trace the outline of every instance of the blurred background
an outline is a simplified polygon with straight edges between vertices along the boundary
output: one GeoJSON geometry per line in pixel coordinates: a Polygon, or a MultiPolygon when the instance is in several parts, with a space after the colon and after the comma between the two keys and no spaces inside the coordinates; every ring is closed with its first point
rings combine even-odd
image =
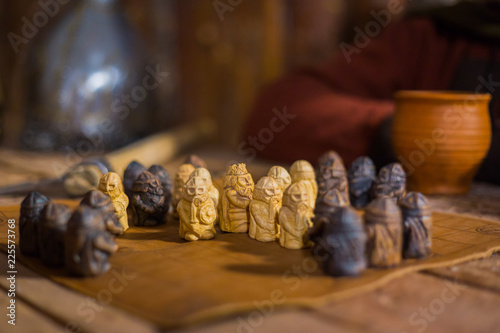
{"type": "MultiPolygon", "coordinates": [[[[67,145],[75,145],[84,137],[91,137],[104,149],[113,149],[138,138],[202,116],[210,116],[220,124],[216,144],[235,147],[241,139],[241,127],[257,93],[265,85],[293,68],[323,63],[339,51],[339,42],[353,39],[355,26],[362,26],[371,19],[370,11],[387,7],[388,0],[149,0],[140,1],[123,0],[2,0],[0,4],[1,64],[0,90],[2,145],[42,151],[53,151],[67,145]],[[144,89],[144,78],[159,69],[169,75],[153,89],[144,89]],[[99,135],[94,129],[102,127],[103,119],[110,119],[115,126],[108,123],[99,135]]],[[[401,0],[408,8],[457,2],[451,1],[401,0]]]]}

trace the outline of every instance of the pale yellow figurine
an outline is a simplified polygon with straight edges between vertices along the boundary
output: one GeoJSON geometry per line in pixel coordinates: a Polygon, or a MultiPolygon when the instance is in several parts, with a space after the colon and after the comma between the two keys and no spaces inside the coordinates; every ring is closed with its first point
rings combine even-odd
{"type": "Polygon", "coordinates": [[[179,236],[189,241],[195,241],[200,239],[204,240],[213,239],[216,233],[214,226],[216,216],[216,209],[209,193],[209,185],[205,177],[192,176],[185,184],[183,191],[182,198],[177,207],[177,211],[180,219],[179,236]]]}
{"type": "Polygon", "coordinates": [[[267,176],[270,177],[274,178],[280,187],[282,191],[282,195],[284,193],[286,189],[291,183],[291,177],[287,170],[283,167],[279,166],[273,166],[269,171],[267,176]]]}
{"type": "Polygon", "coordinates": [[[312,242],[308,240],[308,230],[312,227],[312,223],[311,219],[313,215],[313,209],[310,203],[311,201],[308,186],[306,181],[299,181],[291,184],[287,189],[283,197],[283,205],[279,213],[280,235],[279,241],[281,246],[290,249],[299,249],[312,246],[312,242]]]}
{"type": "Polygon", "coordinates": [[[317,197],[318,191],[318,186],[316,181],[315,172],[313,167],[308,161],[304,160],[298,160],[291,165],[290,172],[291,178],[293,183],[300,181],[305,181],[309,194],[310,205],[314,210],[315,202],[317,197]]]}
{"type": "Polygon", "coordinates": [[[277,181],[271,177],[263,177],[256,184],[253,194],[253,198],[250,204],[250,212],[249,235],[250,238],[263,242],[271,242],[275,240],[279,234],[278,215],[281,205],[281,189],[277,181]]]}
{"type": "Polygon", "coordinates": [[[252,193],[254,189],[254,183],[252,177],[248,172],[245,164],[241,163],[242,164],[232,164],[229,168],[224,179],[224,191],[221,200],[220,224],[221,230],[234,233],[244,233],[248,232],[249,218],[249,205],[252,198],[252,193]]]}
{"type": "Polygon", "coordinates": [[[124,192],[122,181],[119,175],[113,172],[110,172],[103,175],[100,180],[98,189],[104,193],[110,196],[112,202],[115,210],[115,213],[118,218],[120,223],[123,227],[123,231],[125,231],[129,228],[127,212],[127,208],[129,203],[129,199],[124,192]]]}
{"type": "Polygon", "coordinates": [[[172,200],[171,202],[173,209],[173,213],[174,217],[178,218],[177,210],[176,209],[179,203],[182,198],[183,189],[185,184],[188,180],[190,175],[195,169],[193,165],[189,164],[184,164],[179,167],[178,173],[177,171],[175,178],[172,200]]]}
{"type": "Polygon", "coordinates": [[[194,177],[200,177],[204,179],[207,183],[207,187],[209,192],[209,195],[215,206],[217,209],[219,202],[219,192],[215,186],[213,185],[212,178],[210,172],[205,168],[201,167],[194,170],[189,177],[189,179],[193,178],[194,177]]]}

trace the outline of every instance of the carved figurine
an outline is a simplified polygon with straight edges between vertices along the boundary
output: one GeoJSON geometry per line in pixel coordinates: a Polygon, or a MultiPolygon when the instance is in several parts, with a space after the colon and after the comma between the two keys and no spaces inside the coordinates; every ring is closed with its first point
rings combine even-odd
{"type": "Polygon", "coordinates": [[[270,177],[274,178],[280,187],[281,188],[282,196],[285,191],[287,187],[291,184],[291,177],[287,170],[283,167],[279,166],[273,166],[269,171],[267,176],[270,177]]]}
{"type": "Polygon", "coordinates": [[[393,267],[400,263],[402,254],[402,214],[400,209],[391,197],[383,197],[373,200],[365,209],[365,220],[368,237],[367,248],[366,248],[369,265],[372,267],[383,268],[393,267]]]}
{"type": "Polygon", "coordinates": [[[281,246],[290,249],[299,249],[311,246],[312,244],[308,238],[308,229],[312,227],[311,219],[313,212],[313,207],[311,206],[310,193],[310,189],[307,181],[299,181],[297,182],[293,182],[286,190],[283,197],[283,205],[279,213],[280,237],[279,241],[281,246]]]}
{"type": "Polygon", "coordinates": [[[120,222],[115,212],[114,206],[110,197],[104,193],[98,190],[90,190],[84,197],[80,203],[80,206],[86,206],[100,211],[103,216],[103,220],[105,224],[106,228],[111,234],[115,235],[119,235],[124,232],[124,228],[120,222]]]}
{"type": "Polygon", "coordinates": [[[133,192],[133,185],[135,181],[138,177],[141,174],[145,171],[147,171],[146,167],[144,166],[140,163],[136,161],[132,161],[127,167],[124,172],[123,179],[123,183],[124,191],[128,198],[132,198],[133,192]]]}
{"type": "Polygon", "coordinates": [[[134,183],[132,200],[133,212],[133,224],[136,226],[153,226],[165,223],[166,215],[168,208],[165,198],[163,189],[158,178],[146,170],[138,177],[134,183]]]}
{"type": "Polygon", "coordinates": [[[219,192],[215,186],[213,185],[212,178],[210,172],[205,168],[201,167],[194,170],[189,177],[189,179],[193,178],[194,177],[201,177],[207,183],[207,187],[209,195],[214,204],[217,210],[217,208],[219,204],[219,192]]]}
{"type": "Polygon", "coordinates": [[[22,254],[29,256],[39,256],[39,239],[38,239],[40,219],[42,210],[50,200],[45,196],[32,190],[21,203],[19,223],[19,247],[22,254]]]}
{"type": "Polygon", "coordinates": [[[291,165],[290,172],[291,178],[293,183],[304,181],[306,185],[309,194],[308,196],[310,203],[309,202],[310,207],[314,208],[316,199],[318,194],[318,185],[315,178],[315,174],[314,169],[311,164],[307,161],[303,160],[298,160],[291,165]]]}
{"type": "Polygon", "coordinates": [[[65,258],[66,266],[70,273],[79,276],[96,276],[105,273],[110,269],[109,256],[116,252],[118,248],[114,238],[106,229],[104,215],[97,210],[84,205],[77,208],[72,215],[67,227],[67,233],[65,239],[65,258]]]}
{"type": "Polygon", "coordinates": [[[127,208],[129,204],[129,197],[125,194],[122,182],[118,174],[111,172],[104,175],[101,179],[99,185],[99,190],[110,197],[114,208],[114,212],[119,221],[123,228],[123,233],[129,229],[128,217],[127,212],[127,208]]]}
{"type": "Polygon", "coordinates": [[[413,192],[409,192],[399,201],[399,205],[402,210],[403,218],[403,258],[425,258],[430,254],[431,250],[432,226],[432,214],[427,199],[421,193],[413,192]]]}
{"type": "Polygon", "coordinates": [[[177,207],[180,221],[179,236],[189,241],[195,241],[199,239],[207,240],[214,238],[216,232],[214,227],[214,223],[216,218],[216,208],[213,201],[210,197],[209,188],[209,184],[206,178],[198,176],[191,176],[184,186],[183,196],[177,207]]]}
{"type": "Polygon", "coordinates": [[[315,205],[314,212],[313,224],[316,225],[321,223],[325,220],[328,220],[331,215],[337,210],[342,207],[349,206],[349,203],[338,189],[331,189],[322,196],[318,198],[315,205]]]}
{"type": "Polygon", "coordinates": [[[366,269],[367,263],[365,253],[367,237],[364,228],[364,223],[361,214],[351,207],[341,207],[335,211],[331,213],[327,220],[319,226],[311,238],[314,239],[315,245],[314,255],[321,259],[324,270],[326,274],[334,276],[356,276],[366,269]]]}
{"type": "Polygon", "coordinates": [[[364,156],[356,159],[352,164],[348,172],[349,190],[350,199],[351,205],[357,208],[364,208],[370,201],[372,187],[376,177],[376,169],[374,163],[369,157],[364,156]]]}
{"type": "Polygon", "coordinates": [[[329,151],[321,156],[318,162],[317,178],[318,188],[318,198],[324,195],[331,189],[336,189],[344,196],[345,200],[349,202],[349,195],[347,175],[343,162],[339,155],[333,151],[329,151]]]}
{"type": "Polygon", "coordinates": [[[237,233],[244,233],[248,232],[249,218],[249,206],[254,188],[254,183],[252,177],[248,172],[244,163],[230,165],[228,170],[224,179],[224,192],[223,192],[220,217],[220,226],[222,231],[237,233]]]}
{"type": "Polygon", "coordinates": [[[175,186],[173,191],[173,195],[171,203],[173,208],[173,214],[175,218],[178,218],[177,208],[178,204],[182,198],[182,194],[184,186],[187,181],[192,173],[195,169],[193,165],[189,164],[184,164],[180,166],[180,167],[175,177],[175,186]]]}
{"type": "Polygon", "coordinates": [[[69,195],[77,197],[82,196],[88,192],[89,190],[96,189],[99,183],[100,178],[106,173],[112,171],[112,170],[107,160],[103,158],[93,158],[84,161],[74,166],[68,171],[65,174],[63,178],[63,186],[65,190],[69,195]]]}
{"type": "Polygon", "coordinates": [[[406,191],[406,174],[401,164],[397,163],[392,163],[385,166],[380,170],[373,187],[374,191],[374,197],[377,198],[385,196],[392,198],[396,201],[400,199],[405,195],[406,191]]]}
{"type": "Polygon", "coordinates": [[[207,169],[207,164],[203,159],[196,155],[192,154],[192,155],[187,156],[183,164],[190,164],[195,168],[203,168],[207,169]]]}
{"type": "Polygon", "coordinates": [[[282,196],[280,187],[276,180],[270,177],[262,177],[257,183],[254,190],[252,200],[249,207],[250,212],[249,235],[250,238],[263,242],[274,242],[279,234],[278,214],[281,207],[281,202],[282,196]]]}
{"type": "Polygon", "coordinates": [[[64,255],[65,251],[64,240],[67,228],[67,224],[71,216],[72,211],[67,205],[50,202],[42,209],[39,230],[40,257],[43,263],[49,266],[56,267],[60,267],[64,266],[65,260],[64,255]]]}
{"type": "Polygon", "coordinates": [[[163,188],[167,205],[171,205],[170,204],[172,197],[173,186],[171,178],[168,172],[160,165],[152,165],[148,170],[149,172],[158,177],[159,181],[163,188]]]}

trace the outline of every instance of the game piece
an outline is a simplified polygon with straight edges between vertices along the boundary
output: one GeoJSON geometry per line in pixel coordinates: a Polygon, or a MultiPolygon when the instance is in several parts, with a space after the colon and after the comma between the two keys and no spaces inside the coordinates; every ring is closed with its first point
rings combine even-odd
{"type": "Polygon", "coordinates": [[[336,189],[344,196],[345,200],[349,202],[349,196],[347,174],[342,160],[336,152],[331,151],[322,155],[318,161],[317,178],[316,176],[318,187],[318,198],[324,195],[331,189],[336,189]]]}
{"type": "Polygon", "coordinates": [[[212,178],[210,172],[205,168],[201,167],[194,170],[189,177],[190,180],[193,177],[201,177],[207,183],[207,187],[209,195],[214,204],[214,205],[217,210],[219,203],[219,192],[215,186],[213,185],[212,178]]]}
{"type": "Polygon", "coordinates": [[[203,159],[196,155],[192,154],[192,155],[187,156],[183,164],[190,164],[196,168],[203,168],[208,169],[207,164],[203,159]]]}
{"type": "Polygon", "coordinates": [[[400,263],[402,252],[402,214],[400,209],[391,197],[383,197],[373,200],[365,209],[365,220],[368,237],[367,248],[366,247],[369,267],[386,268],[395,266],[400,263]]]}
{"type": "Polygon", "coordinates": [[[421,193],[415,192],[409,192],[399,201],[399,205],[402,210],[403,218],[403,258],[425,258],[430,254],[431,250],[432,228],[432,214],[427,199],[421,193]]]}
{"type": "Polygon", "coordinates": [[[158,178],[146,170],[138,177],[134,183],[133,188],[132,204],[133,208],[133,225],[138,226],[155,226],[166,222],[166,214],[168,210],[168,206],[166,202],[163,189],[158,178]]]}
{"type": "Polygon", "coordinates": [[[68,171],[65,174],[62,181],[64,189],[68,195],[79,197],[82,196],[92,189],[96,189],[99,183],[100,178],[106,173],[112,171],[112,170],[108,162],[103,158],[93,158],[85,161],[74,166],[68,171]]]}
{"type": "Polygon", "coordinates": [[[192,173],[195,169],[193,165],[189,164],[184,164],[179,167],[177,174],[176,172],[175,180],[175,184],[173,192],[173,195],[171,203],[173,208],[173,216],[178,219],[177,206],[182,198],[182,194],[184,186],[187,181],[192,173]]]}
{"type": "Polygon", "coordinates": [[[334,276],[356,276],[366,269],[367,263],[365,255],[367,237],[364,228],[364,223],[361,214],[351,207],[341,207],[330,215],[328,221],[323,223],[316,237],[312,237],[315,239],[315,248],[313,252],[317,258],[321,258],[322,265],[326,274],[334,276]]]}
{"type": "Polygon", "coordinates": [[[385,166],[380,170],[378,175],[373,186],[374,198],[377,198],[385,196],[392,198],[396,201],[402,198],[406,192],[406,174],[401,164],[397,163],[392,163],[385,166]]]}
{"type": "Polygon", "coordinates": [[[72,211],[67,205],[50,202],[43,208],[41,215],[39,229],[39,242],[40,246],[39,251],[41,260],[45,265],[55,267],[60,267],[64,266],[65,260],[64,256],[65,248],[65,240],[64,240],[67,228],[67,224],[71,216],[72,211]]]}
{"type": "Polygon", "coordinates": [[[97,210],[85,205],[77,208],[71,217],[68,223],[65,239],[65,260],[66,266],[70,273],[77,276],[83,276],[87,277],[100,275],[106,272],[110,269],[109,256],[116,252],[118,249],[115,239],[106,229],[104,218],[103,214],[97,210]]]}
{"type": "Polygon", "coordinates": [[[184,239],[190,241],[195,241],[199,239],[207,240],[214,238],[216,232],[214,227],[214,223],[216,218],[216,208],[213,201],[210,197],[209,188],[209,184],[207,178],[192,175],[184,185],[183,196],[177,207],[180,221],[179,236],[184,239]]]}
{"type": "Polygon", "coordinates": [[[252,193],[254,189],[254,183],[252,177],[248,172],[245,164],[241,163],[239,164],[234,164],[229,167],[224,180],[224,189],[222,199],[220,219],[220,226],[222,231],[237,233],[244,233],[248,232],[249,218],[249,205],[252,198],[252,193]]]}
{"type": "Polygon", "coordinates": [[[253,197],[250,203],[249,209],[250,213],[249,234],[250,238],[263,242],[270,242],[275,241],[279,233],[278,214],[281,207],[281,198],[282,200],[281,188],[276,180],[271,177],[262,177],[257,183],[253,192],[253,197]]]}
{"type": "Polygon", "coordinates": [[[19,223],[19,245],[20,251],[23,255],[32,256],[39,256],[39,239],[38,239],[40,219],[42,210],[50,200],[45,196],[38,192],[32,191],[25,198],[21,203],[19,223]]]}
{"type": "Polygon", "coordinates": [[[279,242],[281,246],[290,249],[299,249],[311,246],[313,243],[308,240],[307,235],[308,230],[312,225],[311,218],[313,214],[313,207],[311,206],[310,193],[310,189],[307,181],[300,181],[296,182],[293,182],[286,190],[283,197],[283,205],[279,213],[280,237],[279,242]]]}
{"type": "Polygon", "coordinates": [[[317,198],[314,210],[314,218],[312,219],[314,226],[323,221],[321,220],[327,220],[338,208],[343,207],[349,206],[349,203],[338,189],[331,189],[322,196],[317,198]]]}
{"type": "Polygon", "coordinates": [[[108,195],[104,193],[99,190],[90,190],[84,197],[80,203],[80,206],[87,206],[94,209],[98,210],[103,216],[103,220],[105,224],[107,231],[114,235],[119,235],[124,232],[124,228],[120,222],[117,215],[115,213],[115,209],[111,199],[108,195]]]}
{"type": "Polygon", "coordinates": [[[173,184],[170,176],[166,169],[164,168],[160,165],[153,165],[149,167],[148,171],[154,175],[157,176],[163,188],[167,205],[171,205],[170,204],[172,198],[173,184]]]}
{"type": "Polygon", "coordinates": [[[128,217],[127,212],[127,208],[129,204],[129,198],[124,192],[123,184],[119,175],[115,173],[111,172],[104,175],[101,179],[99,183],[99,190],[110,197],[114,208],[114,212],[123,228],[123,233],[129,229],[128,217]]]}
{"type": "Polygon", "coordinates": [[[363,156],[356,159],[352,164],[348,172],[349,192],[349,196],[351,205],[356,208],[364,208],[370,201],[372,187],[376,177],[376,169],[372,160],[369,157],[363,156]]]}
{"type": "Polygon", "coordinates": [[[123,179],[123,183],[124,191],[128,198],[132,198],[133,192],[133,185],[135,181],[138,177],[141,174],[145,171],[147,171],[146,167],[144,166],[140,163],[136,161],[132,161],[127,167],[124,172],[123,179]]]}
{"type": "Polygon", "coordinates": [[[298,160],[291,165],[290,172],[291,178],[293,183],[304,181],[306,185],[308,192],[309,203],[310,207],[314,208],[318,192],[318,185],[315,178],[315,174],[314,170],[312,166],[308,161],[302,160],[298,160]]]}
{"type": "Polygon", "coordinates": [[[274,178],[278,184],[280,186],[282,195],[285,191],[287,187],[291,184],[291,177],[288,172],[284,167],[278,166],[273,166],[269,171],[267,176],[270,177],[274,178]]]}

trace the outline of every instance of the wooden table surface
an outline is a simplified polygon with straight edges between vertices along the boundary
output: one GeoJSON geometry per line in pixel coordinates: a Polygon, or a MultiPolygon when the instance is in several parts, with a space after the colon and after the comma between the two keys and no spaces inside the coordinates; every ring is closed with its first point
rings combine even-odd
{"type": "MultiPolygon", "coordinates": [[[[313,310],[300,308],[283,310],[264,309],[262,314],[250,314],[224,318],[201,326],[187,327],[177,332],[378,332],[412,333],[417,332],[480,332],[491,333],[500,332],[500,255],[495,254],[489,258],[469,262],[455,266],[408,274],[374,291],[329,304],[313,310]]],[[[4,313],[0,322],[0,332],[74,332],[75,322],[84,332],[158,332],[157,328],[144,320],[111,306],[95,306],[91,316],[82,316],[78,309],[89,302],[89,297],[70,290],[48,280],[17,262],[17,291],[16,296],[17,314],[16,327],[8,325],[4,313]]],[[[475,184],[468,195],[457,197],[432,197],[431,202],[434,210],[468,215],[494,221],[500,221],[500,187],[483,184],[475,184]]],[[[35,180],[53,175],[55,171],[52,161],[64,161],[64,156],[57,155],[29,154],[0,149],[0,186],[14,184],[24,180],[35,180]]],[[[228,160],[238,159],[236,154],[215,149],[199,150],[198,154],[206,159],[211,170],[223,169],[228,160]]],[[[8,306],[7,258],[4,254],[0,254],[0,303],[2,310],[8,306]]],[[[256,178],[266,172],[270,164],[254,160],[248,168],[256,178]]],[[[0,197],[0,206],[20,203],[22,197],[0,197]]],[[[184,158],[179,158],[164,164],[172,174],[184,158]]]]}

